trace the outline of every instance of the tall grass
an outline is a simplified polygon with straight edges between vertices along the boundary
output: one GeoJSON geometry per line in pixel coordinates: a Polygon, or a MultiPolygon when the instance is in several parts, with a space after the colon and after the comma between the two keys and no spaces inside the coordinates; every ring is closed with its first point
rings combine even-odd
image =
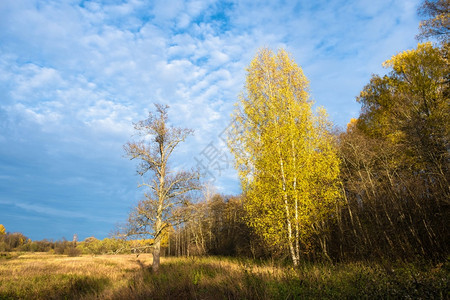
{"type": "Polygon", "coordinates": [[[345,298],[438,299],[449,299],[449,263],[435,265],[421,264],[404,264],[390,265],[362,263],[330,264],[303,264],[300,268],[281,267],[271,263],[256,263],[246,260],[213,257],[195,258],[164,258],[158,274],[151,271],[151,255],[141,255],[137,257],[133,255],[68,257],[59,255],[34,254],[17,256],[7,259],[0,259],[0,299],[177,299],[338,299],[345,298]]]}
{"type": "Polygon", "coordinates": [[[128,284],[128,288],[120,290],[113,298],[147,299],[327,299],[368,298],[372,299],[387,298],[396,299],[400,298],[411,299],[447,299],[449,295],[449,270],[448,265],[442,265],[420,268],[415,265],[400,265],[394,269],[388,270],[380,265],[357,263],[336,265],[324,264],[306,264],[296,270],[286,267],[282,268],[267,264],[260,266],[247,262],[238,262],[226,259],[208,258],[193,259],[181,258],[167,260],[162,266],[160,272],[156,274],[149,269],[144,269],[135,274],[128,284]]]}

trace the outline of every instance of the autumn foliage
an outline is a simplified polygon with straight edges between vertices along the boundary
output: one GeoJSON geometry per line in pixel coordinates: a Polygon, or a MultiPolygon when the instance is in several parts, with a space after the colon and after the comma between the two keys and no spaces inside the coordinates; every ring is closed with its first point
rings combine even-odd
{"type": "Polygon", "coordinates": [[[312,111],[312,102],[309,98],[308,89],[308,82],[301,69],[292,59],[286,51],[281,50],[276,54],[267,49],[262,49],[248,66],[246,85],[234,112],[234,130],[229,139],[230,148],[236,159],[236,166],[239,172],[245,199],[245,207],[249,225],[275,250],[288,248],[294,265],[299,264],[301,253],[307,249],[313,235],[320,235],[323,229],[323,222],[331,217],[331,213],[338,204],[339,194],[339,163],[330,124],[327,120],[325,110],[321,107],[315,115],[312,111]]]}

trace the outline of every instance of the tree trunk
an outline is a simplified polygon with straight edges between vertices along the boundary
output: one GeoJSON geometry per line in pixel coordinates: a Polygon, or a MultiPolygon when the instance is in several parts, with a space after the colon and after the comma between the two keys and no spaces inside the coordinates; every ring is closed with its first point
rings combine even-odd
{"type": "Polygon", "coordinates": [[[153,255],[152,270],[155,272],[157,272],[160,266],[160,240],[158,237],[157,242],[156,240],[154,244],[153,255]]]}
{"type": "Polygon", "coordinates": [[[160,231],[161,231],[162,224],[160,216],[158,214],[155,226],[156,232],[158,233],[155,238],[154,243],[153,255],[152,270],[155,272],[157,272],[159,268],[160,264],[160,249],[162,236],[160,231]]]}
{"type": "Polygon", "coordinates": [[[168,233],[168,256],[171,256],[171,241],[170,230],[168,233]]]}
{"type": "Polygon", "coordinates": [[[175,238],[175,253],[176,257],[179,257],[180,255],[180,247],[179,243],[180,235],[179,230],[177,227],[175,238]]]}
{"type": "Polygon", "coordinates": [[[288,231],[288,238],[289,242],[288,242],[292,260],[294,265],[294,266],[298,266],[299,262],[299,258],[294,248],[293,238],[292,233],[292,228],[290,219],[289,208],[287,199],[287,195],[285,193],[284,197],[286,214],[287,227],[288,231]]]}

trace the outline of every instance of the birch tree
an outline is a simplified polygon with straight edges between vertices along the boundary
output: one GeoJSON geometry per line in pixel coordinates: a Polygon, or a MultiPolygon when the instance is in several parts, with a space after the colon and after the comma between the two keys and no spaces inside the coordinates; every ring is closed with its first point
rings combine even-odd
{"type": "Polygon", "coordinates": [[[185,217],[182,208],[189,200],[188,196],[190,192],[199,188],[199,172],[175,171],[170,168],[169,161],[176,147],[194,132],[192,130],[173,127],[168,124],[168,106],[156,105],[157,115],[150,113],[148,118],[135,124],[135,130],[142,140],[128,142],[124,147],[127,156],[131,159],[137,159],[139,163],[137,173],[147,179],[140,186],[148,188],[144,200],[140,201],[130,214],[129,218],[127,235],[133,235],[144,236],[153,238],[153,257],[152,270],[157,271],[160,264],[160,256],[161,240],[166,230],[170,227],[181,223],[185,217]]]}
{"type": "Polygon", "coordinates": [[[253,60],[248,68],[245,89],[241,95],[233,113],[234,124],[228,139],[229,146],[235,157],[235,161],[246,200],[245,205],[249,223],[264,239],[271,247],[288,249],[294,265],[298,265],[302,250],[308,249],[309,239],[323,229],[321,225],[325,219],[329,218],[339,196],[338,182],[339,164],[325,110],[320,108],[316,115],[312,111],[312,104],[308,92],[308,82],[301,69],[289,56],[286,51],[281,50],[275,53],[267,49],[262,49],[253,60]]]}

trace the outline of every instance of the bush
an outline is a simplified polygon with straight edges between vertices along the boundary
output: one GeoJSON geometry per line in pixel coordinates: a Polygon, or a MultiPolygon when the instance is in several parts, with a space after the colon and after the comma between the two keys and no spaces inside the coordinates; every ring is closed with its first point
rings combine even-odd
{"type": "Polygon", "coordinates": [[[64,250],[64,254],[69,256],[70,257],[76,257],[81,255],[81,250],[78,249],[74,247],[69,247],[64,250]]]}
{"type": "Polygon", "coordinates": [[[9,251],[11,250],[9,246],[10,245],[7,245],[4,241],[0,241],[0,251],[6,252],[4,251],[9,251]]]}

